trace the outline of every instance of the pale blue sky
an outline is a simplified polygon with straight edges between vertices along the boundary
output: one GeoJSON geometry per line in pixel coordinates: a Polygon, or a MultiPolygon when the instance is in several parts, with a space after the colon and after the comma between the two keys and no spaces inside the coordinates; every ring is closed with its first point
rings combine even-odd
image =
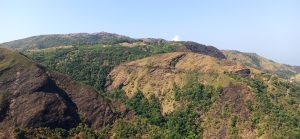
{"type": "Polygon", "coordinates": [[[0,0],[0,42],[4,42],[40,34],[52,34],[86,32],[90,33],[103,31],[121,34],[136,38],[145,37],[158,37],[170,40],[178,35],[181,40],[189,40],[211,45],[215,46],[220,49],[232,49],[249,52],[254,52],[276,61],[294,65],[300,65],[300,0],[146,0],[41,0],[0,0]]]}

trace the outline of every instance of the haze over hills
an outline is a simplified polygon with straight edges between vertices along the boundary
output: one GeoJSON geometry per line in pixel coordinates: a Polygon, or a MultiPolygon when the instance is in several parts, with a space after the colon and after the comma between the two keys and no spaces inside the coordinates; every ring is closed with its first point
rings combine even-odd
{"type": "MultiPolygon", "coordinates": [[[[32,37],[1,44],[3,46],[17,50],[21,53],[6,49],[0,48],[0,89],[4,90],[1,105],[1,117],[4,117],[0,124],[11,128],[9,135],[32,138],[41,136],[51,138],[153,138],[286,138],[300,138],[300,85],[297,81],[299,73],[297,67],[280,64],[257,55],[235,51],[221,51],[214,47],[193,42],[177,41],[168,41],[161,39],[134,39],[126,36],[101,32],[103,33],[87,34],[45,35],[32,37]],[[16,123],[8,118],[19,119],[23,114],[27,115],[16,123]],[[20,104],[25,104],[25,109],[20,109],[20,104]],[[36,100],[41,105],[37,106],[33,104],[36,100]],[[28,115],[25,111],[33,111],[28,115]],[[290,81],[285,79],[292,77],[290,81]]],[[[3,127],[3,137],[9,133],[3,127]]]]}

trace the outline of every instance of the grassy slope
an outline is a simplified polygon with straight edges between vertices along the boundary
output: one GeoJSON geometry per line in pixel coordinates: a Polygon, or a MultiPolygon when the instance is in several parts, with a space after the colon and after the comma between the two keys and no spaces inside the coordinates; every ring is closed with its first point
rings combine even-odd
{"type": "Polygon", "coordinates": [[[298,72],[295,67],[278,63],[267,59],[256,54],[252,53],[245,53],[237,51],[227,50],[226,50],[221,51],[225,54],[228,59],[235,61],[237,61],[246,65],[249,66],[256,68],[263,71],[268,72],[274,73],[286,78],[287,78],[293,75],[298,72]]]}
{"type": "Polygon", "coordinates": [[[4,68],[8,68],[17,67],[15,66],[21,67],[23,66],[29,68],[32,66],[34,66],[33,61],[28,58],[28,57],[23,55],[18,52],[13,52],[15,51],[4,48],[0,48],[0,57],[3,57],[3,60],[0,61],[0,71],[6,69],[4,68]]]}

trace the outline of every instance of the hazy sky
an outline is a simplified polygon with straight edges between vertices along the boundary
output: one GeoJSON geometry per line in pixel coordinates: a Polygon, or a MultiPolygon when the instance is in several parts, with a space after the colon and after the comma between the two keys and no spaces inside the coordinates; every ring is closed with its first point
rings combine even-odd
{"type": "Polygon", "coordinates": [[[276,61],[294,65],[300,65],[300,0],[0,0],[0,42],[4,42],[40,34],[50,34],[86,32],[99,32],[103,31],[121,34],[136,38],[145,37],[158,37],[170,40],[174,38],[182,40],[190,40],[215,46],[220,49],[232,49],[249,52],[254,52],[276,61]]]}

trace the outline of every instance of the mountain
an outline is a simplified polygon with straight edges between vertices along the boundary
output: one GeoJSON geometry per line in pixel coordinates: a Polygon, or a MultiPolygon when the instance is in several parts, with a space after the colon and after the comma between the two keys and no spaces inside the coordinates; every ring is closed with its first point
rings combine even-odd
{"type": "MultiPolygon", "coordinates": [[[[10,90],[27,89],[32,96],[23,96],[25,100],[37,97],[41,101],[57,101],[54,108],[46,106],[53,111],[57,111],[60,101],[67,105],[63,108],[72,111],[66,115],[61,116],[59,112],[54,116],[47,112],[34,117],[42,117],[38,121],[32,120],[35,126],[17,126],[13,133],[16,137],[39,138],[226,138],[300,138],[300,84],[286,78],[294,76],[296,72],[291,71],[280,64],[259,57],[259,64],[255,64],[254,56],[239,55],[241,60],[234,59],[214,47],[191,42],[176,42],[150,38],[121,40],[112,38],[105,41],[90,43],[64,44],[57,41],[57,45],[41,47],[25,47],[21,43],[17,49],[20,53],[5,49],[8,54],[0,56],[0,60],[7,59],[10,55],[11,62],[4,62],[0,64],[6,70],[0,70],[0,81],[4,80],[8,85],[4,86],[0,85],[0,89],[10,90]],[[49,121],[61,120],[65,126],[72,120],[74,124],[66,127],[44,123],[43,117],[51,117],[49,121]],[[52,92],[58,94],[65,92],[61,99],[50,98],[46,95],[39,97],[44,91],[48,95],[52,92]],[[40,69],[40,74],[45,76],[45,81],[37,74],[35,69],[40,69]],[[285,71],[291,74],[279,74],[278,69],[285,71]],[[24,69],[23,73],[17,74],[18,69],[24,69]],[[19,66],[10,66],[17,61],[19,66]],[[77,113],[72,113],[77,107],[77,113]],[[29,88],[42,88],[37,90],[29,88]],[[10,74],[5,72],[12,70],[10,74]],[[99,91],[99,95],[93,88],[99,91]]],[[[7,101],[13,100],[0,97],[4,102],[1,109],[5,114],[7,110],[7,101]]],[[[18,115],[27,114],[24,108],[18,115]]],[[[34,107],[30,104],[22,103],[28,108],[34,107]]]]}
{"type": "Polygon", "coordinates": [[[299,67],[287,65],[285,64],[281,64],[265,58],[254,53],[246,53],[233,50],[223,50],[222,52],[225,54],[228,59],[242,63],[245,65],[253,67],[263,71],[277,74],[283,77],[289,78],[291,76],[297,73],[299,73],[299,67]]]}
{"type": "Polygon", "coordinates": [[[96,91],[92,88],[72,80],[68,77],[62,74],[46,70],[45,68],[37,64],[22,54],[14,51],[3,48],[0,48],[0,112],[0,132],[1,138],[11,136],[12,132],[15,128],[40,128],[40,127],[69,129],[77,126],[81,123],[84,123],[88,126],[97,129],[113,123],[121,114],[125,114],[129,111],[125,108],[119,110],[116,104],[112,108],[113,102],[103,97],[96,91]]]}

